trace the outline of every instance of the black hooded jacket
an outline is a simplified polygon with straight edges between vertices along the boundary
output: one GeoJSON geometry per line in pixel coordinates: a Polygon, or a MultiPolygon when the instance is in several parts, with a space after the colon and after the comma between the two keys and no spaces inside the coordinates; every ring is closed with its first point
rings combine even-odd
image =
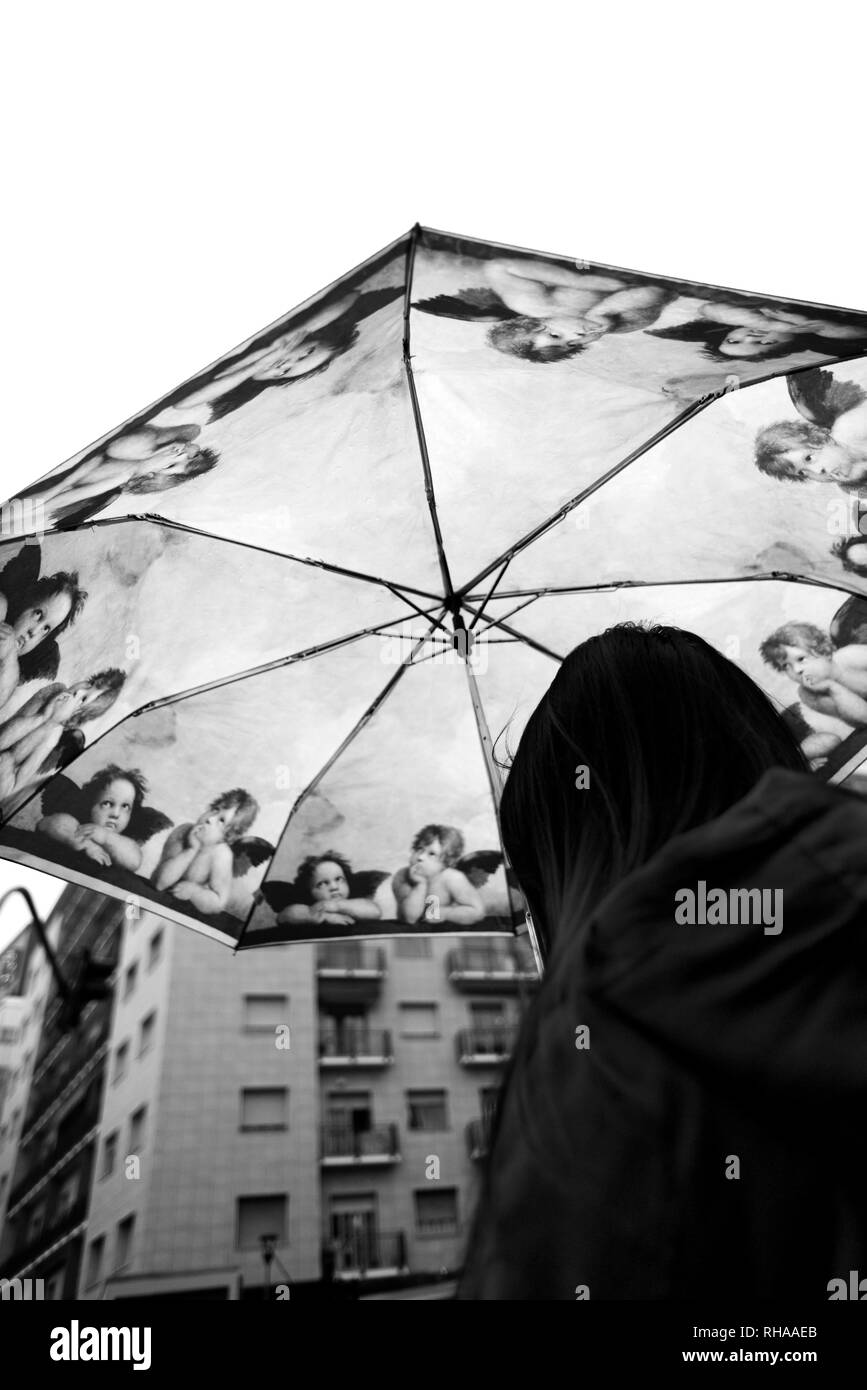
{"type": "Polygon", "coordinates": [[[458,1299],[829,1299],[829,1281],[867,1272],[867,803],[808,774],[774,769],[747,796],[714,821],[679,836],[608,895],[582,931],[560,933],[539,992],[524,1022],[507,1078],[482,1195],[458,1299]],[[701,883],[726,890],[741,888],[782,889],[782,930],[753,922],[678,924],[676,893],[701,883]]]}

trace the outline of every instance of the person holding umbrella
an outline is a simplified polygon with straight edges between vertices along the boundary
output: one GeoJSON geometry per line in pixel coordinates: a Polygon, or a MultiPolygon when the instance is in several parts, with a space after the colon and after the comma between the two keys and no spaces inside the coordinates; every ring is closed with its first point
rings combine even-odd
{"type": "Polygon", "coordinates": [[[622,624],[573,649],[527,724],[504,787],[501,810],[504,843],[547,953],[546,977],[522,1027],[499,1101],[484,1182],[458,1299],[824,1299],[849,1270],[867,1269],[864,1099],[867,1080],[867,804],[809,774],[793,734],[752,679],[695,634],[669,627],[622,624]],[[716,889],[722,902],[771,889],[780,905],[773,929],[716,912],[685,918],[675,905],[716,889]]]}

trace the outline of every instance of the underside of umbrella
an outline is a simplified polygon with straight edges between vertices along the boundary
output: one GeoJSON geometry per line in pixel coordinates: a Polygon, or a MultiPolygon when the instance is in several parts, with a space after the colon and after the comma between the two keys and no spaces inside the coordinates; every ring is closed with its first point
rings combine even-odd
{"type": "Polygon", "coordinates": [[[513,931],[526,909],[501,845],[497,809],[504,768],[561,661],[584,639],[620,621],[661,621],[696,631],[749,672],[786,716],[821,776],[849,777],[867,753],[867,539],[860,534],[861,492],[867,489],[867,315],[469,241],[419,227],[5,504],[0,552],[0,855],[158,911],[236,947],[358,935],[513,931]]]}

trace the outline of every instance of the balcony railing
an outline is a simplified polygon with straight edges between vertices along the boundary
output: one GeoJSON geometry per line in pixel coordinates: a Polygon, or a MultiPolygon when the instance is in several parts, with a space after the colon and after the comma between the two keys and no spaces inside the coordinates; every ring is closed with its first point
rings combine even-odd
{"type": "Polygon", "coordinates": [[[73,1116],[61,1126],[56,1141],[42,1146],[33,1162],[28,1163],[20,1178],[16,1182],[9,1195],[8,1210],[12,1210],[30,1190],[49,1172],[64,1160],[99,1122],[99,1107],[92,1104],[73,1116]]]}
{"type": "Polygon", "coordinates": [[[378,995],[387,969],[387,953],[380,947],[372,947],[363,942],[330,942],[320,946],[317,955],[317,977],[319,997],[322,1002],[335,1004],[350,1001],[366,1004],[374,1002],[378,995]]]}
{"type": "Polygon", "coordinates": [[[74,1204],[65,1211],[55,1216],[43,1226],[38,1234],[25,1243],[17,1246],[7,1257],[0,1269],[0,1278],[8,1278],[35,1262],[46,1251],[86,1219],[88,1207],[88,1197],[86,1193],[78,1198],[74,1204]]]}
{"type": "Polygon", "coordinates": [[[493,1120],[493,1116],[487,1115],[471,1120],[465,1129],[467,1145],[470,1158],[474,1160],[481,1160],[487,1155],[490,1145],[493,1120]]]}
{"type": "Polygon", "coordinates": [[[406,1273],[408,1269],[407,1244],[404,1231],[385,1233],[361,1231],[352,1233],[343,1239],[330,1239],[326,1237],[323,1247],[323,1267],[331,1272],[333,1279],[349,1279],[379,1277],[388,1274],[406,1273]]]}
{"type": "Polygon", "coordinates": [[[369,946],[361,942],[333,942],[320,945],[317,956],[317,969],[319,973],[371,973],[384,974],[386,967],[386,953],[382,948],[369,946]]]}
{"type": "Polygon", "coordinates": [[[106,1051],[107,1025],[84,1051],[80,1049],[62,1057],[54,1068],[32,1087],[22,1137],[41,1120],[45,1113],[63,1092],[72,1087],[73,1082],[80,1078],[82,1085],[91,1081],[97,1056],[106,1051]]]}
{"type": "Polygon", "coordinates": [[[379,1125],[363,1131],[354,1131],[349,1125],[325,1124],[321,1132],[321,1160],[323,1164],[336,1166],[346,1164],[390,1164],[400,1161],[398,1129],[395,1124],[379,1125]]]}
{"type": "Polygon", "coordinates": [[[457,987],[476,991],[486,989],[505,990],[538,984],[539,976],[534,961],[526,946],[515,943],[492,945],[474,943],[459,946],[451,950],[446,956],[446,971],[450,982],[457,987]]]}
{"type": "Polygon", "coordinates": [[[319,1057],[321,1066],[386,1066],[394,1061],[391,1031],[351,1027],[348,1023],[343,1026],[335,1029],[322,1026],[319,1032],[319,1057]]]}
{"type": "Polygon", "coordinates": [[[516,1026],[504,1024],[464,1029],[457,1034],[456,1049],[458,1061],[464,1066],[494,1064],[505,1061],[511,1052],[517,1035],[516,1026]]]}

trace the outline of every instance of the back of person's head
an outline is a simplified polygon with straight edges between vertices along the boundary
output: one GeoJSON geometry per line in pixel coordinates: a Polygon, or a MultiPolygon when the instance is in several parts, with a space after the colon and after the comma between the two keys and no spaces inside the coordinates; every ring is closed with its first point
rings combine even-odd
{"type": "Polygon", "coordinates": [[[621,879],[644,863],[673,836],[713,819],[749,792],[765,771],[773,767],[808,770],[794,735],[763,692],[742,670],[696,634],[670,627],[623,623],[583,642],[570,653],[526,726],[508,774],[501,805],[503,841],[546,949],[550,949],[564,927],[570,933],[621,879]]]}

